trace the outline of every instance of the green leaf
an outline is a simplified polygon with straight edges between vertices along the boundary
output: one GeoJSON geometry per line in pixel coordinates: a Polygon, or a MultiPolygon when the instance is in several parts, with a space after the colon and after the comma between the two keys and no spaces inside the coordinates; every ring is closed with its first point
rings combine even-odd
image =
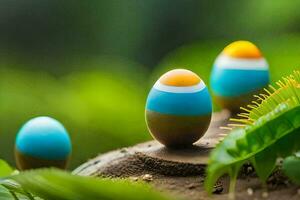
{"type": "Polygon", "coordinates": [[[295,156],[290,156],[285,159],[283,163],[283,170],[284,172],[289,178],[291,180],[295,183],[299,185],[300,185],[300,158],[295,156]]]}
{"type": "Polygon", "coordinates": [[[3,177],[8,176],[12,174],[13,170],[5,161],[0,159],[0,177],[3,177]]]}
{"type": "MultiPolygon", "coordinates": [[[[31,200],[34,198],[30,198],[27,192],[26,194],[19,185],[18,188],[11,188],[6,186],[6,183],[3,183],[3,179],[0,184],[0,200],[15,200],[17,198],[19,200],[31,200]]],[[[36,198],[35,198],[35,200],[40,200],[36,198]]],[[[4,182],[6,182],[5,180],[4,182]]]]}
{"type": "Polygon", "coordinates": [[[43,169],[37,170],[23,172],[18,175],[12,176],[11,179],[14,180],[22,186],[26,190],[33,194],[46,200],[100,200],[140,200],[140,199],[147,200],[170,200],[171,198],[164,194],[158,192],[154,190],[148,185],[140,183],[134,183],[127,180],[121,180],[86,177],[79,176],[70,174],[70,173],[54,169],[43,169]]]}
{"type": "MultiPolygon", "coordinates": [[[[223,141],[223,142],[218,145],[217,146],[210,155],[209,164],[207,168],[207,175],[205,183],[205,187],[210,194],[212,190],[215,182],[216,182],[219,177],[226,173],[231,174],[232,174],[233,177],[237,172],[238,168],[230,164],[232,161],[234,157],[238,157],[238,152],[233,152],[232,149],[236,148],[236,143],[233,142],[245,136],[245,132],[241,129],[236,129],[236,130],[226,137],[223,141]]],[[[242,163],[242,160],[240,160],[239,165],[243,164],[242,163]]],[[[238,163],[237,161],[236,164],[238,163]]]]}
{"type": "Polygon", "coordinates": [[[276,160],[277,158],[276,151],[274,148],[270,147],[260,153],[259,153],[253,157],[251,162],[253,165],[255,169],[258,176],[264,182],[266,181],[276,167],[276,160]]]}
{"type": "MultiPolygon", "coordinates": [[[[5,188],[10,192],[11,196],[15,195],[20,199],[28,199],[32,200],[33,199],[32,195],[23,189],[19,184],[12,180],[5,178],[7,179],[0,179],[0,185],[5,188]]],[[[35,200],[37,200],[36,197],[35,200]]]]}
{"type": "Polygon", "coordinates": [[[1,186],[0,187],[0,200],[14,200],[14,199],[10,192],[5,187],[1,186]]]}

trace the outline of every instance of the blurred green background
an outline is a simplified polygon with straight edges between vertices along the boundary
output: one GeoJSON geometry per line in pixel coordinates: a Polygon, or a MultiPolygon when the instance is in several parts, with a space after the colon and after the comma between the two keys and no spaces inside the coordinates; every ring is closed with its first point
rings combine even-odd
{"type": "Polygon", "coordinates": [[[270,0],[235,1],[225,0],[221,1],[213,0],[126,0],[92,0],[88,1],[30,0],[1,0],[0,5],[0,156],[14,165],[13,153],[14,138],[21,125],[31,118],[41,115],[51,116],[62,122],[70,132],[74,147],[72,161],[70,167],[73,168],[95,155],[117,148],[127,146],[150,139],[144,120],[144,107],[148,91],[159,76],[169,69],[178,68],[193,69],[208,84],[211,67],[215,58],[228,43],[239,39],[249,40],[258,45],[270,64],[272,80],[276,80],[282,76],[291,73],[293,69],[299,68],[300,46],[300,1],[270,0]]]}

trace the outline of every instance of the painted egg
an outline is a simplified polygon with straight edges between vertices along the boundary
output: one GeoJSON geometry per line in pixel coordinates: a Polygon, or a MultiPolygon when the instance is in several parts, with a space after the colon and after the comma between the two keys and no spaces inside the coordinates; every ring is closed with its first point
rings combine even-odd
{"type": "Polygon", "coordinates": [[[248,41],[237,41],[228,45],[216,59],[213,68],[211,76],[211,87],[216,101],[221,107],[226,108],[234,112],[238,111],[240,107],[249,104],[253,98],[253,95],[260,92],[265,87],[269,84],[269,69],[268,64],[258,48],[252,43],[248,41]]]}
{"type": "Polygon", "coordinates": [[[183,69],[175,69],[166,73],[160,77],[151,90],[148,96],[146,106],[146,120],[149,131],[156,140],[168,147],[182,147],[191,145],[202,137],[206,131],[210,123],[212,111],[211,97],[205,84],[200,78],[200,77],[191,71],[183,69]]]}
{"type": "Polygon", "coordinates": [[[61,123],[56,120],[49,117],[37,117],[29,121],[21,128],[16,137],[15,152],[16,161],[18,168],[22,170],[38,168],[47,167],[55,167],[65,169],[71,153],[71,143],[69,135],[64,127],[61,123]]]}

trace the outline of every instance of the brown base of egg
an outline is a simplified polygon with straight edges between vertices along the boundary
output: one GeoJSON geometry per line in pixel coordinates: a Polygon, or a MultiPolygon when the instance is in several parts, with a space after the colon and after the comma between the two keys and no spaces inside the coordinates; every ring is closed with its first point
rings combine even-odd
{"type": "Polygon", "coordinates": [[[39,168],[54,167],[62,169],[66,169],[68,162],[69,159],[68,158],[65,160],[49,160],[37,158],[30,156],[24,154],[15,149],[15,154],[16,162],[18,169],[23,170],[35,169],[39,168]]]}
{"type": "Polygon", "coordinates": [[[254,95],[265,93],[263,89],[259,89],[261,90],[257,90],[248,94],[243,95],[235,97],[228,97],[214,96],[214,99],[216,103],[217,104],[222,107],[221,108],[230,110],[233,113],[239,113],[241,112],[240,107],[245,107],[250,104],[253,104],[250,102],[257,99],[254,95]]]}
{"type": "Polygon", "coordinates": [[[208,128],[211,120],[211,115],[203,116],[178,116],[174,115],[162,114],[157,112],[146,110],[146,117],[147,125],[153,137],[158,141],[168,147],[182,148],[183,147],[190,146],[197,141],[204,135],[208,128]]]}

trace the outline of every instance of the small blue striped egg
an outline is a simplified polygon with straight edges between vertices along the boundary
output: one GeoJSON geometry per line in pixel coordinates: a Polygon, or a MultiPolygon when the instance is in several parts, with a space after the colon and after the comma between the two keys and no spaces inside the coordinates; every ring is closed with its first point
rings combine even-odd
{"type": "MultiPolygon", "coordinates": [[[[32,162],[38,162],[33,164],[39,165],[39,161],[45,163],[55,161],[65,161],[70,156],[72,147],[70,138],[68,133],[62,124],[56,120],[52,118],[48,117],[38,117],[27,121],[19,131],[16,138],[16,143],[15,148],[18,155],[17,161],[20,165],[24,164],[29,167],[31,163],[25,163],[32,159],[32,162]]],[[[21,165],[20,168],[24,168],[21,165]]]]}

